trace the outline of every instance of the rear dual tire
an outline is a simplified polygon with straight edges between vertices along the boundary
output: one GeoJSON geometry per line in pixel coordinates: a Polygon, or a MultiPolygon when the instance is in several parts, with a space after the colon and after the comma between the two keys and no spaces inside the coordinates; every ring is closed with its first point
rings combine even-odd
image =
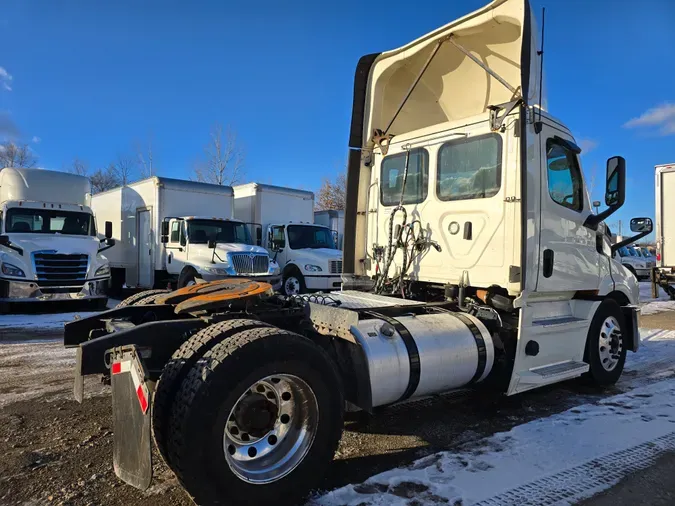
{"type": "Polygon", "coordinates": [[[333,457],[342,432],[344,399],[340,376],[332,359],[323,349],[302,336],[271,327],[247,329],[220,341],[195,362],[187,374],[174,398],[167,435],[170,465],[183,485],[199,504],[296,504],[317,484],[333,457]]]}

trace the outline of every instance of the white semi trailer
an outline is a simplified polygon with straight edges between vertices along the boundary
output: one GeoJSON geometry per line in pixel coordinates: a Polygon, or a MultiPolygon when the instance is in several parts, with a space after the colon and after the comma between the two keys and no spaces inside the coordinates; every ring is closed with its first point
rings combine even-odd
{"type": "Polygon", "coordinates": [[[108,261],[103,252],[112,244],[110,223],[101,222],[97,231],[90,205],[90,184],[88,178],[63,172],[21,168],[0,168],[0,310],[10,310],[10,303],[88,300],[95,306],[105,308],[107,301],[106,291],[110,277],[108,261]]]}
{"type": "Polygon", "coordinates": [[[164,289],[168,286],[181,287],[203,280],[209,281],[229,277],[243,276],[271,283],[280,289],[281,277],[277,263],[272,260],[265,249],[255,244],[246,224],[233,219],[233,187],[194,182],[156,176],[94,195],[91,202],[99,222],[110,221],[114,223],[116,246],[110,255],[114,291],[118,291],[123,287],[164,289]]]}
{"type": "Polygon", "coordinates": [[[638,280],[613,257],[613,250],[649,233],[653,225],[648,217],[630,220],[636,236],[613,246],[604,220],[623,205],[625,194],[625,160],[617,156],[607,159],[605,210],[595,215],[588,197],[576,142],[565,124],[540,108],[540,64],[531,9],[527,0],[497,0],[398,49],[363,57],[357,65],[349,146],[342,290],[325,295],[283,297],[260,284],[223,281],[167,294],[159,300],[134,300],[127,307],[65,325],[64,343],[78,348],[77,392],[80,399],[83,374],[111,374],[116,438],[114,456],[116,474],[135,487],[148,488],[152,478],[150,431],[162,456],[195,501],[201,504],[299,504],[326,471],[342,435],[345,400],[362,411],[480,384],[511,395],[580,376],[598,386],[612,385],[621,377],[627,351],[638,351],[638,280]]]}
{"type": "Polygon", "coordinates": [[[255,234],[263,241],[266,248],[279,264],[283,273],[282,291],[287,295],[316,291],[329,291],[341,287],[342,253],[334,242],[334,235],[328,226],[314,224],[314,196],[313,192],[263,184],[250,183],[234,187],[234,214],[236,218],[254,225],[255,234]]]}

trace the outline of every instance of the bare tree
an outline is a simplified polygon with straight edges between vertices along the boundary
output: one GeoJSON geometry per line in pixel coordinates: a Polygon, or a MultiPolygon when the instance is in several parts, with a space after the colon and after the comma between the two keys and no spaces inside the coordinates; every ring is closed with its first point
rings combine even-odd
{"type": "Polygon", "coordinates": [[[72,162],[69,172],[79,175],[84,176],[88,175],[89,168],[88,163],[76,157],[72,162]]]}
{"type": "Polygon", "coordinates": [[[232,185],[240,182],[243,175],[243,171],[245,155],[242,147],[238,142],[236,134],[228,125],[224,132],[221,124],[217,123],[213,127],[210,134],[210,141],[204,149],[204,158],[198,161],[194,168],[194,178],[198,181],[221,185],[232,185]]]}
{"type": "Polygon", "coordinates": [[[317,210],[344,210],[346,197],[346,173],[340,173],[333,182],[327,178],[323,181],[322,185],[317,194],[315,206],[317,210]]]}
{"type": "Polygon", "coordinates": [[[28,145],[26,144],[19,145],[11,141],[0,144],[0,168],[6,167],[29,168],[35,167],[37,163],[37,158],[33,153],[28,145]]]}
{"type": "Polygon", "coordinates": [[[155,168],[153,164],[153,152],[152,139],[148,137],[147,145],[145,146],[140,142],[136,142],[136,149],[140,174],[141,179],[149,178],[155,174],[155,168]]]}
{"type": "Polygon", "coordinates": [[[98,168],[90,177],[91,186],[93,194],[108,190],[116,187],[121,184],[118,178],[115,164],[111,164],[106,168],[98,168]]]}
{"type": "Polygon", "coordinates": [[[133,175],[136,169],[136,163],[133,157],[121,154],[120,153],[114,163],[109,166],[109,170],[112,166],[112,168],[119,184],[126,185],[132,181],[133,175]]]}

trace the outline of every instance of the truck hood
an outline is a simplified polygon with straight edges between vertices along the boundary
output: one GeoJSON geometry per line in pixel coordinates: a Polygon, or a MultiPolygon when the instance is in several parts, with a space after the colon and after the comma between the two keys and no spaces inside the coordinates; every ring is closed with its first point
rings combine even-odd
{"type": "Polygon", "coordinates": [[[360,90],[363,107],[357,107],[357,96],[355,96],[350,146],[356,148],[372,147],[377,142],[372,133],[377,130],[394,136],[432,126],[485,113],[489,106],[503,104],[522,97],[528,105],[539,104],[539,68],[537,54],[536,27],[528,0],[494,0],[487,5],[430,33],[397,49],[364,56],[357,67],[355,89],[360,90]],[[468,52],[488,67],[512,88],[507,87],[468,56],[468,52]],[[397,110],[421,72],[421,78],[398,115],[397,110]]]}
{"type": "MultiPolygon", "coordinates": [[[[269,255],[266,249],[259,246],[236,243],[218,243],[216,246],[216,254],[224,258],[224,254],[231,253],[251,253],[269,255]]],[[[213,256],[213,250],[204,244],[190,244],[190,257],[204,262],[210,264],[213,256]]]]}
{"type": "Polygon", "coordinates": [[[335,260],[342,260],[342,250],[323,248],[312,249],[308,248],[309,249],[293,250],[293,257],[297,262],[300,257],[304,263],[316,263],[317,265],[321,265],[328,261],[335,260]]]}
{"type": "Polygon", "coordinates": [[[96,237],[90,236],[65,235],[55,234],[33,234],[29,233],[13,234],[6,234],[12,243],[22,248],[25,256],[35,251],[47,250],[51,250],[59,254],[88,254],[94,257],[100,248],[100,242],[96,237]]]}

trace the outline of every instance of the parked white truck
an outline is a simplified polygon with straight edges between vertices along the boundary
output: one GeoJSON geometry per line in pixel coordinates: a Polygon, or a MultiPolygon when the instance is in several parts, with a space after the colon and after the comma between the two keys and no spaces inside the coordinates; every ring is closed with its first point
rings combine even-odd
{"type": "Polygon", "coordinates": [[[178,288],[193,284],[199,280],[209,281],[238,276],[269,282],[276,288],[281,287],[281,276],[278,264],[270,257],[265,249],[255,244],[246,224],[233,219],[233,191],[231,187],[160,177],[152,177],[131,184],[94,195],[91,202],[98,222],[109,221],[114,223],[116,246],[110,255],[113,289],[118,292],[122,287],[163,289],[170,285],[178,288]]]}
{"type": "Polygon", "coordinates": [[[167,294],[154,304],[137,301],[126,307],[66,324],[64,344],[77,347],[76,392],[82,399],[83,374],[111,374],[115,441],[114,468],[119,477],[137,487],[148,488],[152,478],[151,430],[159,452],[197,504],[264,505],[299,504],[327,471],[342,435],[345,402],[366,411],[479,384],[510,395],[580,376],[600,387],[614,384],[621,376],[627,351],[638,351],[638,280],[612,257],[613,250],[652,232],[649,217],[630,220],[636,236],[612,246],[604,220],[622,206],[625,196],[625,160],[619,156],[607,159],[605,210],[595,215],[588,198],[577,146],[568,127],[540,107],[540,67],[530,6],[526,0],[497,0],[396,50],[364,56],[356,67],[346,196],[343,289],[324,296],[283,297],[258,284],[212,283],[167,294]]]}
{"type": "Polygon", "coordinates": [[[106,291],[110,276],[108,260],[102,253],[112,245],[110,224],[101,223],[99,231],[105,231],[105,237],[99,238],[90,206],[90,183],[86,177],[55,171],[19,168],[0,168],[0,310],[9,310],[9,304],[15,302],[38,302],[72,300],[90,300],[94,306],[105,308],[107,301],[106,291]]]}
{"type": "Polygon", "coordinates": [[[250,183],[234,187],[234,216],[242,221],[254,224],[254,230],[262,230],[257,235],[263,240],[268,251],[274,256],[281,267],[283,275],[282,291],[287,295],[316,291],[327,291],[339,288],[341,284],[342,262],[342,253],[335,244],[332,230],[325,226],[314,224],[314,196],[313,192],[257,183],[250,183]]]}
{"type": "Polygon", "coordinates": [[[649,278],[652,270],[655,266],[655,262],[653,257],[646,257],[636,248],[632,246],[626,246],[619,248],[616,252],[622,264],[639,280],[649,278]]]}
{"type": "Polygon", "coordinates": [[[335,243],[338,249],[342,249],[343,245],[344,227],[344,210],[321,210],[314,212],[314,223],[318,225],[326,226],[332,231],[335,243]]]}

